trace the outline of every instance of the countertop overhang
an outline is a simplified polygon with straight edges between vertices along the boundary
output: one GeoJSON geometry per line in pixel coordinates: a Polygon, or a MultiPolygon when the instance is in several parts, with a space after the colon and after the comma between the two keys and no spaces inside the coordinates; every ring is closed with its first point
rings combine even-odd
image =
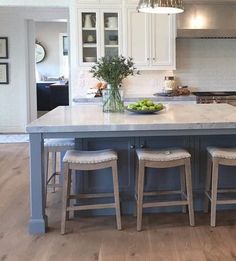
{"type": "Polygon", "coordinates": [[[91,137],[96,133],[104,133],[121,132],[132,135],[139,132],[139,134],[146,133],[150,131],[162,132],[169,131],[174,131],[179,132],[183,129],[187,135],[190,131],[202,130],[200,131],[216,130],[220,130],[220,133],[225,131],[230,130],[236,133],[236,107],[226,104],[167,104],[165,109],[159,113],[147,115],[137,114],[125,111],[124,113],[102,113],[102,105],[90,104],[82,105],[81,105],[69,107],[70,106],[60,106],[28,125],[26,130],[30,133],[70,133],[74,132],[79,133],[84,133],[83,136],[91,137]]]}

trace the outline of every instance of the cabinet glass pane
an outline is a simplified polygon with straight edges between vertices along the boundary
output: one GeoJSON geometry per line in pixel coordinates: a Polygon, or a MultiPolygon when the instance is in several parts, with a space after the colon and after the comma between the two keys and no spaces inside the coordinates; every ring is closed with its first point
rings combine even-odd
{"type": "Polygon", "coordinates": [[[92,12],[86,12],[82,13],[82,34],[83,54],[83,62],[96,62],[97,60],[97,18],[96,13],[92,12]]]}
{"type": "Polygon", "coordinates": [[[118,56],[119,54],[119,34],[118,23],[119,25],[118,17],[118,13],[104,13],[104,44],[105,52],[104,50],[105,56],[118,56]]]}
{"type": "Polygon", "coordinates": [[[118,48],[116,47],[110,47],[112,48],[106,47],[105,50],[105,56],[110,56],[108,57],[117,56],[119,55],[118,50],[118,48]]]}

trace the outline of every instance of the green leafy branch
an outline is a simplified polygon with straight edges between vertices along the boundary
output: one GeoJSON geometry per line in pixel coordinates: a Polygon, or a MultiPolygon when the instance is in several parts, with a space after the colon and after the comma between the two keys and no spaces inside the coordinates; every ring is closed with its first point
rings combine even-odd
{"type": "Polygon", "coordinates": [[[112,85],[113,86],[118,86],[122,83],[123,79],[124,79],[130,75],[134,76],[135,75],[140,74],[140,73],[135,66],[132,58],[126,58],[123,56],[115,56],[111,57],[103,57],[98,60],[95,65],[91,67],[90,72],[94,75],[92,76],[98,79],[98,80],[102,80],[112,85]]]}

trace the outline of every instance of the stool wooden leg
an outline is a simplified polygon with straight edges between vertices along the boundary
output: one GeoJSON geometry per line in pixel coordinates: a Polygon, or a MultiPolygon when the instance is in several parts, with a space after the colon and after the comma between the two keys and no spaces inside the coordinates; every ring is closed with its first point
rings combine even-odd
{"type": "Polygon", "coordinates": [[[139,162],[138,181],[138,187],[137,210],[137,231],[141,231],[142,227],[142,219],[143,201],[143,197],[144,183],[144,179],[145,171],[144,162],[140,160],[139,162]]]}
{"type": "MultiPolygon", "coordinates": [[[[185,200],[185,195],[184,197],[183,193],[186,193],[186,180],[185,173],[185,169],[182,165],[180,168],[180,174],[181,190],[182,194],[181,196],[182,200],[185,200]]],[[[182,212],[185,213],[186,213],[186,206],[182,206],[182,212]]]]}
{"type": "Polygon", "coordinates": [[[136,163],[135,174],[135,202],[134,206],[133,215],[135,218],[137,215],[137,205],[136,203],[138,191],[138,171],[139,173],[138,166],[139,168],[138,163],[138,159],[136,159],[136,163]]]}
{"type": "MultiPolygon", "coordinates": [[[[57,158],[57,154],[56,152],[52,152],[52,172],[54,175],[56,172],[56,166],[57,158]]],[[[52,179],[52,184],[54,185],[53,188],[53,193],[55,193],[56,176],[55,174],[54,176],[52,179]]]]}
{"type": "Polygon", "coordinates": [[[191,164],[190,159],[186,159],[185,162],[185,171],[186,177],[187,193],[188,205],[189,215],[190,225],[193,226],[195,225],[194,216],[193,202],[192,187],[191,167],[191,164]]]}
{"type": "Polygon", "coordinates": [[[116,217],[117,225],[117,229],[120,230],[122,229],[121,222],[121,218],[120,205],[119,190],[119,186],[117,170],[117,163],[115,160],[112,164],[112,170],[113,180],[114,194],[116,209],[116,217]]]}
{"type": "Polygon", "coordinates": [[[216,209],[217,197],[218,179],[218,167],[219,169],[218,161],[214,159],[213,158],[212,175],[212,184],[211,201],[211,222],[210,222],[212,227],[215,227],[216,225],[216,209]]]}
{"type": "Polygon", "coordinates": [[[204,209],[204,213],[208,213],[209,207],[209,198],[207,197],[207,193],[211,192],[210,191],[211,181],[212,163],[210,156],[208,154],[207,163],[207,170],[206,179],[205,192],[204,209]]]}
{"type": "Polygon", "coordinates": [[[49,156],[49,152],[45,151],[47,150],[45,148],[44,157],[44,164],[45,170],[44,168],[45,174],[45,208],[47,205],[47,190],[48,192],[47,188],[48,174],[48,166],[49,156]]]}
{"type": "MultiPolygon", "coordinates": [[[[68,171],[68,181],[67,196],[67,206],[70,206],[70,201],[69,197],[71,194],[71,189],[72,175],[72,171],[70,168],[68,171]]],[[[66,220],[69,220],[70,216],[70,212],[68,210],[66,213],[66,220]]],[[[74,215],[74,210],[73,212],[73,217],[74,215]]]]}
{"type": "Polygon", "coordinates": [[[62,235],[65,234],[66,217],[67,209],[68,196],[69,190],[69,167],[68,163],[65,163],[64,166],[64,181],[63,185],[62,200],[62,204],[61,221],[61,233],[62,235]]]}

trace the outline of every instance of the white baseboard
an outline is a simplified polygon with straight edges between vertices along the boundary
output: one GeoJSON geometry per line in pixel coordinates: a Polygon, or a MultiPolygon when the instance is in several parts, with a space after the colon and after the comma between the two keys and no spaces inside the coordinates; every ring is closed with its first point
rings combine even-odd
{"type": "Polygon", "coordinates": [[[26,131],[25,127],[19,126],[0,126],[0,133],[5,134],[14,133],[18,133],[18,134],[22,133],[22,134],[26,133],[26,131]]]}

